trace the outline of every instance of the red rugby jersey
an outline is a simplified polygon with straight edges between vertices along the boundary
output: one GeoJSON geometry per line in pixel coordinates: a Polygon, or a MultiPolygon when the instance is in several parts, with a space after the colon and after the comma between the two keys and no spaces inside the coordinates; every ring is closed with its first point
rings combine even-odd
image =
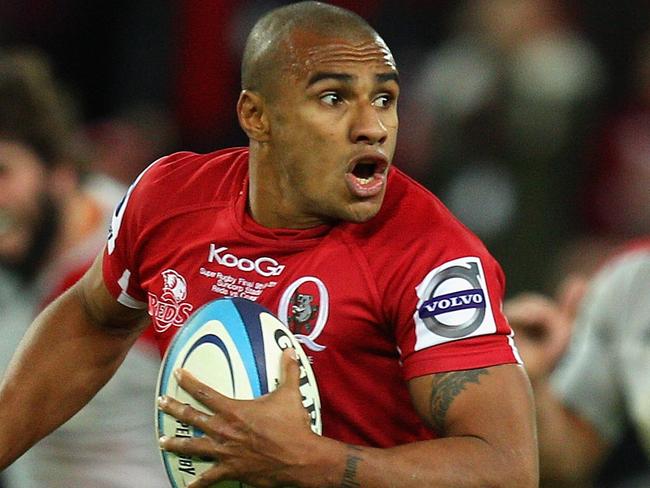
{"type": "Polygon", "coordinates": [[[382,447],[435,437],[434,433],[424,425],[411,405],[405,380],[424,374],[518,362],[510,331],[501,309],[504,281],[501,269],[477,238],[455,219],[434,196],[394,167],[390,171],[385,201],[378,215],[365,224],[346,223],[303,230],[264,228],[247,215],[248,149],[236,148],[203,155],[179,153],[158,160],[141,174],[116,210],[104,258],[104,280],[115,297],[128,307],[149,307],[161,351],[165,350],[174,334],[192,312],[208,301],[223,296],[240,296],[257,301],[278,315],[298,336],[311,359],[321,394],[324,435],[347,442],[382,447]]]}

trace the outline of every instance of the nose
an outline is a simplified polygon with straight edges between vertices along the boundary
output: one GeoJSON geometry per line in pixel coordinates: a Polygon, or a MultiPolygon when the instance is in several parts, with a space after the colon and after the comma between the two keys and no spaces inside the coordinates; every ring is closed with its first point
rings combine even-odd
{"type": "Polygon", "coordinates": [[[383,144],[386,140],[388,135],[388,131],[384,123],[381,118],[379,111],[370,103],[358,104],[350,134],[351,140],[355,143],[362,143],[370,145],[383,144]]]}

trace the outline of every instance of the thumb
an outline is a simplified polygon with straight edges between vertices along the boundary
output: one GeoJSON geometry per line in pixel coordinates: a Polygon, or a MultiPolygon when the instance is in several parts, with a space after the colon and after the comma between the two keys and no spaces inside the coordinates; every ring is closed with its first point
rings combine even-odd
{"type": "Polygon", "coordinates": [[[288,348],[283,351],[281,359],[281,386],[286,386],[290,388],[299,388],[300,371],[297,352],[294,348],[288,348]]]}

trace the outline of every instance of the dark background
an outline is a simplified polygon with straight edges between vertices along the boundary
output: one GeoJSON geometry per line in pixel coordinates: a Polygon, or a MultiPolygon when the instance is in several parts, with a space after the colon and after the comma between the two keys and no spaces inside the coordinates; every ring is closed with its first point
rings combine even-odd
{"type": "MultiPolygon", "coordinates": [[[[618,242],[650,232],[650,202],[639,201],[630,185],[650,180],[650,119],[646,119],[650,96],[650,73],[644,95],[639,85],[637,54],[641,46],[649,45],[649,6],[645,0],[598,1],[504,0],[448,1],[376,0],[363,2],[333,1],[364,16],[388,42],[400,66],[403,92],[400,103],[401,131],[395,163],[436,193],[484,241],[506,270],[509,294],[528,289],[552,291],[568,272],[590,272],[618,242]],[[457,109],[469,102],[473,84],[482,84],[481,62],[493,79],[471,108],[457,109]],[[542,66],[550,57],[539,51],[546,39],[559,40],[548,68],[542,66]],[[540,80],[529,66],[539,66],[540,78],[550,77],[541,89],[525,79],[540,80]],[[566,38],[579,43],[584,52],[566,54],[566,38]],[[620,137],[636,151],[632,157],[620,156],[620,137]],[[447,72],[447,85],[438,91],[436,77],[447,72]],[[455,78],[450,66],[466,66],[455,78]],[[619,122],[631,113],[635,124],[619,122]],[[639,214],[634,222],[627,222],[630,212],[639,214]]],[[[0,0],[0,48],[31,46],[43,50],[50,58],[57,74],[77,100],[85,134],[95,146],[94,165],[126,182],[159,155],[178,149],[204,151],[247,143],[237,124],[234,110],[239,88],[239,60],[245,37],[255,19],[269,8],[290,2],[243,0],[102,0],[0,0]]]]}

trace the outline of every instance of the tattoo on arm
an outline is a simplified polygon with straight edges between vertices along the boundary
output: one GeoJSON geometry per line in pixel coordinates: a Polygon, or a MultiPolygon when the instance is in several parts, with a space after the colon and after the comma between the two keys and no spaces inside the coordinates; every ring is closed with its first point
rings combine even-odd
{"type": "Polygon", "coordinates": [[[341,483],[341,488],[360,488],[360,483],[357,478],[357,471],[358,465],[362,458],[360,455],[362,451],[361,447],[350,445],[348,447],[348,453],[346,459],[346,465],[342,482],[341,483]]]}
{"type": "Polygon", "coordinates": [[[433,425],[437,432],[444,434],[447,413],[454,399],[466,388],[466,384],[471,383],[480,384],[480,376],[489,374],[487,369],[470,370],[453,372],[438,374],[434,377],[432,386],[431,399],[431,418],[433,425]]]}

